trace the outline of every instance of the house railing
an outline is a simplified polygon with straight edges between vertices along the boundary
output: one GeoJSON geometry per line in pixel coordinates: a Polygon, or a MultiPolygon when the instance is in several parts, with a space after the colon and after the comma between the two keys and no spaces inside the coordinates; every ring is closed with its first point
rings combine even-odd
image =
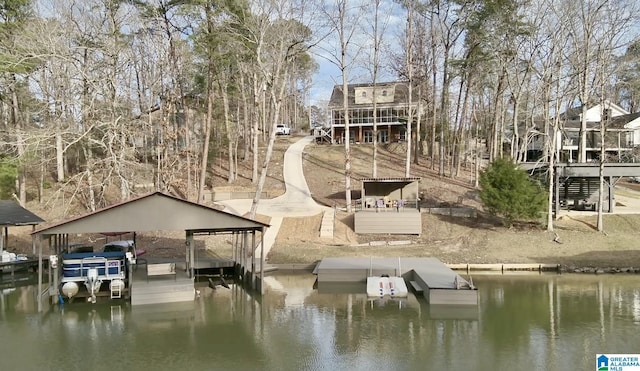
{"type": "Polygon", "coordinates": [[[391,199],[387,197],[367,197],[363,199],[362,198],[355,201],[355,211],[373,211],[377,212],[392,211],[400,211],[414,209],[419,209],[419,203],[415,200],[406,200],[402,199],[398,200],[391,199]]]}

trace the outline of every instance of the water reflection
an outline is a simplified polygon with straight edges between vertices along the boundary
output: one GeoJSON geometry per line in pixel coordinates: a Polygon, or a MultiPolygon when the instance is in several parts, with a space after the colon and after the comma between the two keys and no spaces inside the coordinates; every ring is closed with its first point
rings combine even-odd
{"type": "Polygon", "coordinates": [[[14,275],[0,275],[0,318],[5,320],[9,314],[22,313],[34,313],[37,309],[33,295],[35,295],[35,285],[38,279],[32,274],[16,274],[14,275]]]}
{"type": "Polygon", "coordinates": [[[8,341],[0,349],[4,369],[112,369],[116,367],[128,369],[262,369],[271,370],[380,369],[461,369],[470,370],[509,369],[516,365],[529,369],[592,369],[595,353],[636,353],[640,347],[640,300],[639,277],[630,275],[612,276],[562,275],[473,276],[479,291],[480,305],[475,307],[429,306],[424,300],[411,295],[405,300],[371,300],[365,295],[365,285],[323,285],[314,289],[315,278],[312,274],[279,273],[265,279],[266,293],[261,297],[252,295],[236,285],[225,288],[200,287],[200,298],[190,303],[131,307],[123,301],[93,305],[82,302],[57,306],[45,315],[35,314],[35,286],[4,287],[0,295],[0,335],[8,341]]]}

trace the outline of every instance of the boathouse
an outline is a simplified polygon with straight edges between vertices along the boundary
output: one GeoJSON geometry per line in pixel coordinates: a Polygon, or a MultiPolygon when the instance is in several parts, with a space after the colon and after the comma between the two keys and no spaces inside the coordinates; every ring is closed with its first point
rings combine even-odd
{"type": "MultiPolygon", "coordinates": [[[[37,230],[32,233],[36,238],[40,267],[44,258],[42,254],[44,244],[48,244],[51,255],[58,256],[69,248],[70,236],[88,233],[114,233],[172,231],[185,231],[185,257],[183,261],[165,262],[157,266],[146,264],[147,280],[138,280],[131,284],[130,294],[132,305],[194,300],[194,277],[196,268],[194,235],[234,234],[234,244],[231,264],[237,268],[243,277],[250,276],[249,282],[252,288],[262,291],[262,273],[259,278],[255,272],[264,272],[264,256],[254,257],[255,248],[261,245],[261,240],[268,225],[263,223],[172,196],[162,192],[154,192],[37,230]],[[164,288],[150,287],[159,280],[149,280],[148,276],[166,272],[168,276],[164,288]],[[149,300],[140,299],[148,294],[149,300]]],[[[39,311],[42,311],[42,302],[49,298],[53,301],[60,293],[55,281],[47,287],[43,287],[42,278],[43,272],[40,268],[38,288],[41,300],[38,300],[39,311]]]]}
{"type": "MultiPolygon", "coordinates": [[[[10,249],[8,235],[8,228],[19,226],[31,226],[34,231],[36,226],[44,221],[43,219],[11,200],[0,200],[0,272],[5,273],[12,273],[17,270],[26,269],[33,267],[38,263],[33,259],[15,259],[7,249],[10,249]]],[[[32,250],[35,254],[35,243],[32,250]]]]}
{"type": "Polygon", "coordinates": [[[354,217],[354,231],[359,234],[395,234],[420,235],[422,231],[422,222],[418,199],[420,178],[366,178],[361,180],[361,196],[354,217]]]}

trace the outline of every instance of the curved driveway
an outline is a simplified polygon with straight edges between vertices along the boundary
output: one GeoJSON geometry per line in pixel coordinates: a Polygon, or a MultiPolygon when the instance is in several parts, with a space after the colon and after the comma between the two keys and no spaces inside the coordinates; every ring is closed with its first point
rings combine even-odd
{"type": "MultiPolygon", "coordinates": [[[[285,153],[283,167],[283,176],[285,184],[285,194],[272,199],[263,199],[259,201],[257,213],[271,217],[270,226],[265,234],[264,240],[265,256],[267,255],[277,236],[283,217],[298,217],[315,215],[328,209],[319,205],[313,200],[304,176],[302,162],[302,154],[305,146],[314,140],[312,136],[307,136],[292,144],[285,153]]],[[[244,215],[250,211],[252,200],[248,199],[236,199],[217,202],[224,206],[227,211],[240,215],[244,215]]],[[[259,249],[254,255],[259,257],[259,249]]]]}

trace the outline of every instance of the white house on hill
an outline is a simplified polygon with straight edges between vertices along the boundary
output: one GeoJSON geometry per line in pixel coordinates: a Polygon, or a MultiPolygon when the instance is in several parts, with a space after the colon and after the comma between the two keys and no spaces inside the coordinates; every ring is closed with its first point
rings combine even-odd
{"type": "MultiPolygon", "coordinates": [[[[621,107],[609,101],[605,101],[601,104],[596,104],[588,108],[585,113],[586,121],[586,136],[587,142],[586,149],[587,161],[593,161],[599,158],[602,145],[602,140],[600,130],[600,124],[602,120],[606,120],[606,131],[604,143],[607,156],[616,158],[620,161],[636,147],[640,146],[640,113],[630,113],[621,107]]],[[[560,130],[557,146],[561,162],[572,162],[578,160],[579,140],[582,117],[582,107],[570,108],[561,115],[560,130]]],[[[608,161],[614,160],[611,157],[608,161]]]]}

